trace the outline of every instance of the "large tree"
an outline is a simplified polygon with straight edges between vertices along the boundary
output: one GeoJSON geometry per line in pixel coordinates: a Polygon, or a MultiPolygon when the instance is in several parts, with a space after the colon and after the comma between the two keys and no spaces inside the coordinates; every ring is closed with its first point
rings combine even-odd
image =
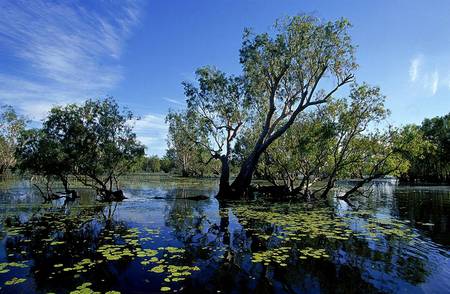
{"type": "Polygon", "coordinates": [[[272,143],[283,135],[295,121],[300,113],[309,107],[325,103],[343,86],[353,81],[353,72],[357,66],[353,57],[354,48],[348,34],[349,22],[343,19],[332,22],[322,22],[317,18],[309,16],[294,16],[278,22],[275,27],[277,32],[273,37],[267,33],[254,35],[247,31],[244,36],[243,45],[240,52],[247,92],[250,97],[254,106],[255,124],[251,128],[258,128],[259,134],[248,155],[244,160],[237,176],[231,186],[232,193],[227,194],[228,198],[242,197],[245,193],[250,184],[260,158],[263,153],[272,143]]]}
{"type": "Polygon", "coordinates": [[[122,111],[116,101],[111,98],[100,100],[88,100],[81,105],[73,104],[62,107],[54,107],[43,124],[43,128],[50,140],[58,142],[61,146],[61,150],[70,160],[70,171],[79,181],[88,186],[95,188],[104,200],[112,200],[123,196],[119,186],[118,180],[121,175],[129,170],[144,153],[144,146],[138,142],[130,124],[133,119],[132,112],[122,111]]]}
{"type": "Polygon", "coordinates": [[[219,160],[221,164],[220,176],[220,193],[225,194],[229,194],[230,163],[233,145],[240,131],[248,118],[249,106],[249,102],[246,98],[243,86],[243,82],[241,78],[232,76],[228,77],[222,72],[213,68],[206,67],[196,70],[198,85],[185,82],[184,84],[187,106],[187,115],[194,121],[187,127],[191,130],[185,130],[185,133],[194,132],[197,136],[188,136],[192,142],[202,147],[209,152],[210,160],[213,159],[219,160]]]}
{"type": "MultiPolygon", "coordinates": [[[[399,176],[409,168],[411,159],[417,156],[422,152],[423,144],[413,128],[407,127],[401,130],[395,129],[390,127],[383,131],[378,131],[379,127],[386,123],[385,119],[389,113],[384,106],[384,98],[378,87],[371,87],[366,84],[360,85],[354,84],[351,89],[350,94],[346,99],[336,99],[297,120],[289,130],[276,142],[267,149],[258,168],[261,174],[275,185],[282,185],[286,195],[309,197],[313,196],[326,197],[338,179],[357,179],[349,189],[339,196],[346,199],[365,184],[387,175],[399,176]],[[313,188],[309,187],[316,182],[322,182],[313,188]]],[[[275,191],[284,191],[279,188],[275,191]]]]}

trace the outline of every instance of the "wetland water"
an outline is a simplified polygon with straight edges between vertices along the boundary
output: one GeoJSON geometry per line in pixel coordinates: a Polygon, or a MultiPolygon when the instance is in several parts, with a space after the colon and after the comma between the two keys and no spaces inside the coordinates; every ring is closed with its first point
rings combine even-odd
{"type": "Polygon", "coordinates": [[[316,206],[297,204],[266,204],[262,202],[219,204],[214,197],[216,183],[211,181],[173,181],[167,178],[150,177],[131,180],[124,185],[127,198],[124,202],[110,205],[96,203],[88,190],[81,190],[81,200],[65,205],[60,201],[43,205],[38,193],[26,181],[12,180],[0,182],[0,293],[81,293],[117,291],[124,293],[156,293],[160,292],[207,293],[450,293],[450,187],[404,187],[383,183],[375,186],[370,198],[362,198],[351,207],[344,202],[329,200],[328,205],[316,206]],[[195,201],[181,198],[200,194],[211,195],[211,200],[195,201]]]}

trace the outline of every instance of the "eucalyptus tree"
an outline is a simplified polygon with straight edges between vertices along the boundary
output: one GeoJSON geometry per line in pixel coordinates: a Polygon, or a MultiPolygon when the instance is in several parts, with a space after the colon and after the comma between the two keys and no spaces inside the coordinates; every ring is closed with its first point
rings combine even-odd
{"type": "Polygon", "coordinates": [[[16,162],[15,151],[18,141],[19,134],[24,130],[26,124],[26,120],[22,117],[18,115],[12,106],[2,106],[0,109],[0,175],[2,175],[5,171],[14,166],[16,162]]]}
{"type": "Polygon", "coordinates": [[[313,184],[326,178],[333,147],[336,143],[335,136],[334,124],[328,116],[327,107],[318,107],[316,111],[304,115],[295,122],[284,135],[275,142],[265,151],[259,164],[257,172],[260,176],[276,186],[285,186],[285,196],[293,195],[298,196],[309,197],[317,191],[311,191],[310,188],[313,184]]]}
{"type": "Polygon", "coordinates": [[[183,177],[194,176],[201,176],[209,171],[209,163],[207,162],[208,152],[204,147],[206,139],[202,133],[197,132],[195,126],[197,123],[191,114],[186,112],[176,112],[170,111],[166,117],[166,121],[169,125],[168,134],[168,144],[169,148],[166,155],[166,162],[178,171],[183,177]],[[197,142],[203,142],[201,144],[197,142]]]}
{"type": "Polygon", "coordinates": [[[73,161],[64,151],[60,142],[50,137],[46,130],[42,129],[33,129],[29,130],[25,130],[20,134],[16,151],[16,156],[18,161],[17,166],[22,173],[28,173],[32,175],[32,181],[34,186],[38,188],[45,200],[62,197],[53,191],[52,183],[57,179],[63,184],[65,197],[73,198],[77,197],[76,191],[69,188],[69,176],[72,171],[73,161]],[[45,194],[38,183],[43,181],[45,185],[45,194]]]}
{"type": "Polygon", "coordinates": [[[119,187],[118,178],[129,170],[144,153],[144,146],[139,143],[130,123],[135,118],[130,111],[122,111],[116,101],[110,97],[102,100],[88,100],[81,105],[72,104],[62,107],[56,107],[52,108],[48,117],[42,125],[50,140],[58,142],[61,146],[61,152],[70,159],[70,171],[77,179],[85,185],[95,188],[105,201],[123,198],[123,194],[119,187]]]}
{"type": "MultiPolygon", "coordinates": [[[[352,186],[341,195],[338,195],[338,198],[347,199],[355,192],[366,184],[371,182],[376,179],[382,178],[388,175],[390,176],[399,177],[409,169],[411,163],[408,159],[408,155],[416,155],[420,150],[416,148],[417,146],[405,133],[397,129],[389,128],[388,130],[375,132],[354,138],[350,145],[354,145],[352,151],[356,153],[352,155],[354,161],[348,161],[349,165],[344,168],[341,172],[340,177],[345,178],[357,179],[358,181],[354,182],[352,186]]],[[[327,195],[322,194],[323,197],[327,195]]]]}
{"type": "Polygon", "coordinates": [[[331,119],[334,125],[336,143],[334,144],[332,153],[329,160],[326,184],[323,188],[322,196],[324,197],[333,188],[338,177],[343,178],[345,172],[353,170],[352,168],[365,162],[372,154],[368,152],[361,140],[369,130],[370,127],[375,128],[388,116],[389,112],[384,106],[385,96],[381,94],[379,87],[372,87],[366,84],[358,85],[354,84],[351,89],[348,99],[341,99],[329,106],[327,110],[329,119],[331,119]]]}
{"type": "Polygon", "coordinates": [[[190,131],[202,135],[203,140],[199,140],[195,137],[189,136],[194,143],[202,146],[209,152],[210,160],[215,159],[221,162],[220,193],[228,195],[229,191],[230,163],[232,153],[232,149],[237,136],[248,119],[249,102],[246,98],[242,78],[231,76],[227,77],[223,72],[209,67],[203,67],[196,71],[198,86],[187,82],[183,83],[185,91],[187,106],[187,114],[196,122],[189,125],[190,131]]]}
{"type": "Polygon", "coordinates": [[[300,114],[310,107],[328,102],[334,93],[347,84],[353,81],[353,72],[357,66],[353,58],[354,49],[348,31],[350,24],[345,18],[332,22],[322,22],[317,18],[303,15],[287,18],[275,24],[276,33],[273,37],[267,33],[253,35],[248,29],[244,35],[243,43],[240,53],[240,60],[243,67],[243,76],[246,86],[246,91],[250,98],[253,106],[254,125],[248,126],[258,131],[256,142],[250,146],[251,150],[243,161],[238,174],[231,186],[232,193],[225,194],[231,198],[244,196],[250,184],[260,158],[266,149],[289,129],[300,114]]]}
{"type": "Polygon", "coordinates": [[[313,196],[326,197],[329,191],[334,187],[336,180],[348,178],[360,180],[341,197],[346,198],[365,184],[386,175],[399,176],[407,170],[410,164],[408,159],[419,154],[421,148],[416,136],[407,129],[401,131],[391,128],[385,131],[378,131],[377,128],[384,123],[389,112],[385,109],[384,104],[385,97],[381,94],[378,87],[371,87],[366,84],[361,85],[353,84],[348,98],[342,99],[337,99],[298,119],[288,131],[275,143],[270,146],[264,154],[264,159],[259,166],[266,178],[275,179],[270,182],[277,184],[281,181],[288,189],[288,195],[309,197],[313,196]],[[311,189],[312,183],[325,181],[311,189]]]}

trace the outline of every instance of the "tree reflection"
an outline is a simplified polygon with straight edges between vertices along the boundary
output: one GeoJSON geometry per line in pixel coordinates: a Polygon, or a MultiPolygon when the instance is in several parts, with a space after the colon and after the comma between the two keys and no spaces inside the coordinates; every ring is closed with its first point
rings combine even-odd
{"type": "Polygon", "coordinates": [[[23,219],[17,216],[6,219],[5,224],[8,231],[15,230],[19,233],[15,236],[9,236],[6,240],[5,248],[8,262],[17,262],[26,261],[30,265],[29,273],[33,278],[36,289],[40,291],[64,292],[70,289],[74,289],[84,281],[99,281],[97,288],[108,290],[115,281],[115,277],[127,269],[128,260],[122,260],[113,265],[100,262],[100,257],[97,249],[108,239],[112,232],[116,234],[126,234],[128,227],[124,222],[115,220],[114,215],[116,208],[116,204],[109,204],[95,205],[84,207],[66,207],[68,206],[42,208],[23,219]],[[83,266],[79,266],[73,270],[68,270],[82,260],[86,261],[83,266]]]}
{"type": "MultiPolygon", "coordinates": [[[[234,211],[237,204],[228,205],[224,202],[218,203],[216,214],[205,213],[205,204],[176,198],[168,201],[168,212],[166,216],[166,225],[174,230],[174,235],[183,245],[194,262],[205,265],[207,269],[202,268],[201,276],[195,276],[183,285],[186,291],[202,289],[206,291],[271,293],[276,292],[290,292],[297,293],[321,291],[322,290],[345,293],[375,293],[395,290],[400,281],[415,285],[423,283],[431,272],[426,259],[410,254],[411,245],[409,240],[404,240],[385,235],[376,241],[353,235],[347,240],[331,240],[322,237],[285,242],[262,238],[261,236],[276,234],[281,228],[268,222],[249,221],[241,218],[235,219],[237,215],[234,211]],[[286,267],[251,262],[252,253],[278,247],[282,245],[294,248],[323,248],[332,253],[328,259],[314,259],[300,260],[296,250],[291,250],[286,267]],[[215,254],[217,247],[221,249],[221,255],[215,254]]],[[[362,226],[368,221],[356,215],[352,220],[362,226]]]]}

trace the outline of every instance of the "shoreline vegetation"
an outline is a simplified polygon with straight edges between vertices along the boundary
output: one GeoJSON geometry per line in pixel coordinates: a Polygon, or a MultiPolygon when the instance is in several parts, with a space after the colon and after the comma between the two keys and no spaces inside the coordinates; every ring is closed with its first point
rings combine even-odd
{"type": "Polygon", "coordinates": [[[450,115],[423,120],[421,125],[392,126],[387,123],[390,112],[384,105],[386,98],[379,87],[358,81],[354,74],[358,66],[355,57],[355,46],[349,33],[350,23],[345,18],[327,22],[308,15],[298,15],[277,20],[272,33],[257,33],[249,29],[244,31],[239,57],[243,72],[237,75],[229,75],[212,66],[200,67],[196,72],[196,82],[183,82],[187,108],[177,111],[170,110],[165,120],[169,127],[167,153],[162,157],[145,155],[145,148],[132,129],[138,118],[131,112],[120,107],[114,98],[91,99],[81,103],[53,107],[39,128],[27,129],[27,120],[16,113],[12,106],[3,106],[0,115],[0,175],[11,172],[24,176],[31,175],[31,181],[45,201],[63,197],[69,202],[79,196],[73,187],[74,181],[94,190],[101,202],[120,201],[125,198],[121,186],[121,180],[126,174],[140,172],[163,172],[196,178],[211,176],[219,178],[217,198],[225,200],[251,199],[257,194],[281,200],[285,198],[307,201],[325,199],[340,179],[353,179],[353,185],[339,197],[347,199],[375,180],[390,177],[398,178],[402,182],[427,182],[450,183],[450,115]],[[62,191],[54,190],[53,185],[57,182],[62,185],[62,191]],[[256,184],[255,180],[266,182],[256,184]]]}

